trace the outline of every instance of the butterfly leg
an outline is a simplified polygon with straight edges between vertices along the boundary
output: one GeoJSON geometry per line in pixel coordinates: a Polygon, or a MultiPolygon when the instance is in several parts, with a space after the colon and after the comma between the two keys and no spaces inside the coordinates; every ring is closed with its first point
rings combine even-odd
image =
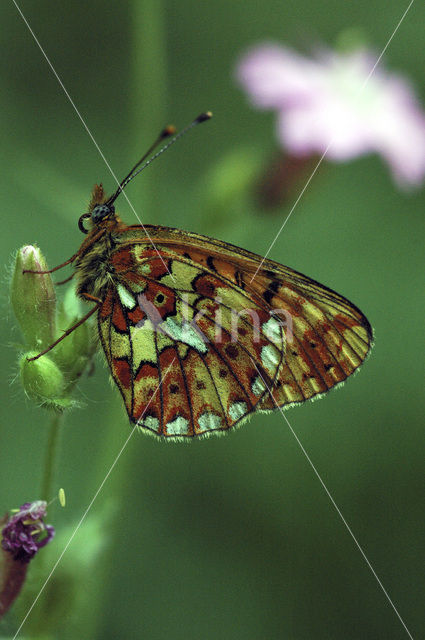
{"type": "Polygon", "coordinates": [[[38,271],[36,270],[23,270],[23,273],[43,274],[47,274],[52,273],[70,264],[77,258],[78,254],[79,253],[75,254],[69,259],[63,263],[49,270],[38,271]]]}
{"type": "Polygon", "coordinates": [[[92,315],[96,312],[99,306],[100,300],[88,294],[83,294],[84,296],[94,300],[96,302],[96,306],[94,307],[84,316],[76,323],[68,329],[54,342],[48,347],[44,350],[35,356],[27,359],[29,361],[33,361],[37,359],[48,352],[52,349],[65,338],[71,333],[85,322],[92,315]]]}
{"type": "Polygon", "coordinates": [[[104,302],[99,298],[88,293],[84,292],[78,294],[83,297],[88,301],[90,302],[94,302],[99,306],[104,302]]]}

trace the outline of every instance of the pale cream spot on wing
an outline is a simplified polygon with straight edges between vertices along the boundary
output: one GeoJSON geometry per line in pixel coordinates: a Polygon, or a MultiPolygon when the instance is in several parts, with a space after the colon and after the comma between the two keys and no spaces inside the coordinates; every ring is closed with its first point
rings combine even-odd
{"type": "Polygon", "coordinates": [[[201,353],[205,353],[208,351],[208,347],[205,343],[200,333],[189,323],[178,323],[174,317],[168,317],[165,322],[161,323],[160,328],[163,331],[176,341],[181,342],[190,346],[201,353]]]}
{"type": "Polygon", "coordinates": [[[179,416],[170,422],[166,426],[166,430],[168,435],[189,435],[189,422],[185,417],[179,416]]]}
{"type": "Polygon", "coordinates": [[[265,336],[272,342],[278,346],[280,349],[282,345],[282,329],[280,324],[275,318],[271,317],[269,320],[262,325],[262,330],[265,336]]]}
{"type": "Polygon", "coordinates": [[[143,418],[137,423],[139,425],[138,426],[147,428],[158,433],[159,433],[159,419],[152,416],[147,416],[143,418]]]}
{"type": "Polygon", "coordinates": [[[210,412],[205,412],[199,417],[198,421],[199,425],[203,431],[220,429],[223,425],[221,416],[214,414],[210,412]]]}
{"type": "Polygon", "coordinates": [[[245,402],[235,402],[230,406],[229,410],[229,414],[232,419],[232,420],[236,421],[242,417],[248,412],[247,405],[245,402]]]}
{"type": "Polygon", "coordinates": [[[121,302],[124,307],[131,309],[136,305],[136,301],[133,296],[124,286],[119,283],[117,285],[117,291],[121,302]]]}
{"type": "Polygon", "coordinates": [[[258,397],[262,395],[266,389],[266,385],[265,384],[260,376],[257,376],[252,384],[252,392],[258,397]]]}
{"type": "Polygon", "coordinates": [[[275,374],[280,362],[280,352],[276,348],[271,345],[267,345],[261,348],[261,360],[264,367],[267,371],[273,375],[275,374]]]}

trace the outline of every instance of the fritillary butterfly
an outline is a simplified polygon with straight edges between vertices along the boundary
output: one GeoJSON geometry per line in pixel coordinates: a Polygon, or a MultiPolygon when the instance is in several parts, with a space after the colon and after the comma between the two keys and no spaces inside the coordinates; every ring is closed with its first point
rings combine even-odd
{"type": "MultiPolygon", "coordinates": [[[[371,347],[372,331],[369,322],[358,308],[342,296],[313,280],[287,267],[230,244],[201,235],[161,226],[125,225],[117,215],[113,203],[140,165],[141,160],[122,182],[114,195],[107,198],[101,185],[94,188],[88,212],[80,217],[79,228],[88,235],[76,254],[65,263],[74,265],[79,297],[96,305],[64,337],[96,311],[99,336],[113,378],[121,394],[130,420],[146,431],[159,436],[179,439],[218,433],[240,424],[254,412],[291,406],[321,395],[345,381],[364,361],[371,347]],[[83,225],[87,218],[92,227],[87,231],[83,225]]],[[[194,123],[207,119],[210,114],[203,114],[194,123]]],[[[169,136],[173,131],[167,128],[160,137],[169,136]]]]}

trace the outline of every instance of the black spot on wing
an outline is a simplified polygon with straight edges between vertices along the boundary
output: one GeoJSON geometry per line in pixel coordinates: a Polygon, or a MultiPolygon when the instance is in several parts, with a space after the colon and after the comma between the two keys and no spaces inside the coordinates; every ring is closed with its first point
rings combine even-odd
{"type": "Polygon", "coordinates": [[[214,260],[212,256],[208,256],[206,261],[207,265],[212,271],[217,272],[217,270],[214,264],[214,260]]]}
{"type": "Polygon", "coordinates": [[[263,297],[268,304],[271,304],[271,301],[278,291],[281,285],[281,283],[277,280],[272,280],[263,294],[263,297]]]}

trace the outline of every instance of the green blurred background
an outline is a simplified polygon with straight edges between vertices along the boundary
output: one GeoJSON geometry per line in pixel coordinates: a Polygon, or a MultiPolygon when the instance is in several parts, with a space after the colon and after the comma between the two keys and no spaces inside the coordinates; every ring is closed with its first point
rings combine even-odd
{"type": "MultiPolygon", "coordinates": [[[[187,444],[163,443],[136,433],[118,462],[48,588],[41,597],[21,633],[55,638],[234,639],[406,638],[406,633],[280,414],[254,416],[248,425],[225,436],[187,444]]],[[[253,110],[233,79],[236,58],[250,46],[271,38],[301,49],[321,41],[333,45],[342,30],[357,27],[380,52],[408,4],[392,0],[338,2],[327,0],[212,2],[146,0],[137,2],[21,0],[19,5],[114,171],[121,178],[166,122],[182,127],[201,111],[211,108],[215,119],[192,132],[128,187],[128,195],[142,220],[204,233],[265,254],[297,195],[271,212],[258,206],[243,178],[267,167],[276,150],[273,114],[253,110]]],[[[423,307],[419,298],[419,285],[423,190],[408,194],[398,191],[378,157],[365,157],[349,164],[323,164],[273,248],[271,257],[315,278],[350,298],[366,313],[376,331],[376,346],[360,374],[323,400],[289,411],[286,415],[414,638],[424,637],[424,449],[423,420],[423,307]]],[[[83,238],[76,225],[96,180],[112,191],[116,184],[11,1],[1,5],[2,231],[0,235],[3,262],[2,397],[0,511],[39,497],[49,415],[26,400],[17,378],[15,343],[21,339],[8,303],[8,270],[13,252],[23,244],[38,242],[52,267],[74,254],[83,238]]],[[[58,530],[57,540],[33,563],[28,592],[0,627],[0,634],[12,636],[30,603],[130,432],[118,392],[112,388],[100,354],[94,375],[81,379],[75,397],[85,405],[67,415],[62,433],[55,485],[64,487],[69,501],[65,510],[53,505],[47,518],[58,530]]],[[[424,99],[423,52],[424,6],[415,2],[384,57],[386,67],[408,74],[424,99]]],[[[137,221],[122,197],[118,208],[129,225],[137,221]]]]}

